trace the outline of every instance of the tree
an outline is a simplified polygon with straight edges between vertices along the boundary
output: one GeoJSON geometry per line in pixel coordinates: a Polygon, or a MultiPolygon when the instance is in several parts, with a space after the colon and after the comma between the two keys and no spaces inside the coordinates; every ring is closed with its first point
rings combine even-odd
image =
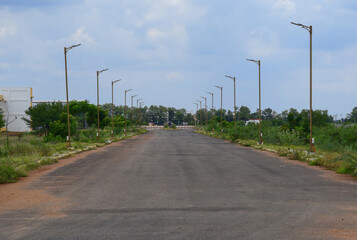
{"type": "Polygon", "coordinates": [[[235,121],[234,120],[234,115],[232,111],[230,110],[229,109],[225,117],[226,119],[225,120],[229,122],[235,121]]]}
{"type": "Polygon", "coordinates": [[[250,120],[249,119],[250,113],[251,112],[249,108],[245,106],[241,106],[239,110],[239,120],[246,121],[250,120]]]}
{"type": "Polygon", "coordinates": [[[269,120],[273,119],[273,110],[271,108],[267,108],[263,110],[261,114],[263,116],[261,116],[263,120],[269,120]]]}
{"type": "Polygon", "coordinates": [[[1,108],[0,111],[0,128],[4,127],[5,126],[5,122],[3,110],[1,108]]]}
{"type": "Polygon", "coordinates": [[[59,120],[62,113],[65,112],[65,107],[62,103],[58,102],[55,102],[51,103],[40,103],[32,107],[28,107],[30,108],[24,112],[30,117],[30,119],[24,118],[23,119],[26,123],[29,126],[41,132],[44,132],[46,136],[47,135],[49,131],[50,127],[50,123],[59,120]]]}
{"type": "Polygon", "coordinates": [[[357,122],[357,107],[354,107],[351,113],[349,114],[348,115],[349,120],[353,122],[357,122]]]}
{"type": "MultiPolygon", "coordinates": [[[[60,119],[52,122],[49,124],[50,130],[48,131],[54,135],[52,136],[61,136],[63,140],[64,139],[68,136],[68,126],[67,113],[63,112],[60,116],[60,119]]],[[[70,131],[72,135],[75,135],[78,125],[76,118],[71,115],[70,116],[70,131]]]]}

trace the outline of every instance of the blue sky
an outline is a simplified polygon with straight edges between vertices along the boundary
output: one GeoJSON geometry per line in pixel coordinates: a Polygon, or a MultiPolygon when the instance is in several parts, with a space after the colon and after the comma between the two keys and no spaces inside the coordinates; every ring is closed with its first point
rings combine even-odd
{"type": "Polygon", "coordinates": [[[262,60],[262,109],[269,107],[279,112],[292,107],[299,110],[309,108],[309,33],[289,23],[293,21],[313,26],[313,109],[328,109],[330,114],[347,115],[357,104],[357,32],[355,26],[357,19],[357,3],[353,0],[298,0],[253,0],[249,1],[189,0],[71,0],[0,0],[0,86],[5,87],[33,87],[36,100],[65,99],[64,57],[63,47],[79,43],[83,45],[68,52],[69,99],[86,100],[96,104],[96,71],[105,68],[111,69],[100,75],[100,103],[111,102],[111,81],[120,78],[124,80],[115,86],[115,104],[124,104],[124,89],[132,88],[144,101],[146,105],[162,105],[195,110],[194,102],[202,96],[210,98],[206,91],[215,92],[215,108],[220,104],[219,90],[212,86],[219,85],[224,87],[223,108],[233,109],[233,82],[223,75],[237,76],[237,106],[246,105],[252,110],[258,109],[258,65],[245,61],[246,57],[262,60]]]}

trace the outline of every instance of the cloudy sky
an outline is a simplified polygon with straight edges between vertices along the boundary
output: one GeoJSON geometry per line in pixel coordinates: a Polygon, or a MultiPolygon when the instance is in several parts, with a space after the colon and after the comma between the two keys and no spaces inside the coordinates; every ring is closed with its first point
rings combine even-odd
{"type": "Polygon", "coordinates": [[[262,59],[262,109],[269,107],[279,112],[292,107],[299,110],[309,108],[309,32],[289,23],[293,21],[313,26],[313,109],[328,109],[330,114],[346,115],[357,105],[357,2],[353,0],[252,0],[248,1],[238,0],[83,0],[0,0],[0,87],[33,87],[36,100],[65,99],[64,47],[79,43],[83,45],[68,52],[69,90],[70,99],[86,100],[96,104],[96,71],[105,68],[111,69],[100,74],[100,103],[111,102],[111,81],[120,78],[124,80],[115,86],[115,104],[124,104],[124,89],[134,88],[132,94],[138,94],[147,105],[161,105],[192,110],[196,108],[193,103],[202,96],[210,98],[206,91],[215,92],[215,108],[220,104],[219,91],[213,85],[220,85],[224,87],[223,108],[233,109],[233,81],[223,75],[237,76],[237,106],[245,105],[254,111],[258,106],[258,66],[244,59],[249,58],[262,59]]]}

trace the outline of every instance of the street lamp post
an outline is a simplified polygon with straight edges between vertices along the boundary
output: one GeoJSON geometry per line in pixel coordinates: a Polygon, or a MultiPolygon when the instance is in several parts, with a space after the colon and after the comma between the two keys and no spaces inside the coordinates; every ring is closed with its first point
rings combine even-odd
{"type": "Polygon", "coordinates": [[[97,71],[97,112],[98,116],[97,121],[98,125],[97,136],[97,141],[99,138],[99,120],[100,122],[99,117],[99,74],[105,71],[110,70],[108,69],[102,69],[104,70],[97,71]]]}
{"type": "Polygon", "coordinates": [[[129,90],[125,90],[125,98],[124,113],[125,122],[124,133],[126,137],[126,96],[127,92],[132,91],[132,89],[127,89],[129,90]]]}
{"type": "Polygon", "coordinates": [[[134,118],[133,113],[133,99],[139,95],[134,95],[132,96],[131,97],[131,118],[132,122],[134,118]]]}
{"type": "Polygon", "coordinates": [[[111,131],[112,138],[114,135],[114,117],[113,119],[114,113],[113,114],[114,110],[114,105],[113,101],[114,103],[113,91],[113,87],[115,83],[121,81],[121,79],[116,80],[111,82],[112,83],[111,87],[112,93],[112,109],[111,113],[112,117],[112,133],[111,131]]]}
{"type": "Polygon", "coordinates": [[[291,24],[301,27],[309,32],[310,36],[310,150],[311,152],[314,151],[313,147],[312,130],[312,25],[308,26],[298,23],[291,22],[291,24]]]}
{"type": "Polygon", "coordinates": [[[198,103],[193,103],[195,104],[197,108],[196,112],[195,116],[196,114],[195,121],[195,128],[197,125],[197,117],[198,107],[198,103]]]}
{"type": "Polygon", "coordinates": [[[66,147],[68,148],[71,147],[70,134],[70,125],[69,108],[69,104],[68,89],[68,85],[67,68],[67,52],[73,48],[76,47],[80,46],[82,44],[76,44],[78,45],[73,45],[69,47],[64,47],[65,65],[65,71],[66,85],[66,89],[67,107],[67,112],[68,130],[68,135],[66,143],[66,147]]]}
{"type": "Polygon", "coordinates": [[[211,109],[212,113],[211,111],[212,125],[212,133],[214,131],[214,127],[213,126],[214,122],[213,118],[214,104],[214,94],[211,92],[206,92],[212,96],[212,111],[211,109]]]}
{"type": "Polygon", "coordinates": [[[227,76],[228,75],[224,76],[231,79],[234,81],[234,113],[235,121],[234,119],[235,123],[235,128],[236,126],[237,119],[236,114],[236,79],[235,77],[227,76]]]}
{"type": "Polygon", "coordinates": [[[139,103],[140,107],[140,111],[141,109],[140,114],[140,122],[142,125],[142,107],[144,104],[144,102],[141,102],[139,103]]]}
{"type": "Polygon", "coordinates": [[[207,105],[207,98],[206,97],[202,97],[201,95],[201,98],[205,100],[205,111],[206,119],[205,124],[207,125],[208,124],[208,120],[207,105]]]}
{"type": "Polygon", "coordinates": [[[138,125],[139,121],[139,116],[138,118],[139,112],[139,101],[143,100],[143,98],[139,98],[141,99],[137,99],[137,107],[136,120],[137,124],[135,125],[138,125]]]}
{"type": "Polygon", "coordinates": [[[259,70],[259,144],[262,144],[263,142],[263,140],[261,130],[261,61],[259,60],[247,59],[245,60],[253,62],[257,64],[258,64],[259,70]]]}
{"type": "Polygon", "coordinates": [[[201,125],[202,121],[202,101],[198,100],[196,101],[200,103],[200,120],[199,122],[201,125]]]}
{"type": "Polygon", "coordinates": [[[215,87],[220,89],[221,91],[221,134],[223,132],[223,128],[222,124],[223,118],[223,104],[222,106],[223,100],[222,102],[223,98],[222,95],[223,97],[223,87],[221,86],[215,86],[215,87]]]}

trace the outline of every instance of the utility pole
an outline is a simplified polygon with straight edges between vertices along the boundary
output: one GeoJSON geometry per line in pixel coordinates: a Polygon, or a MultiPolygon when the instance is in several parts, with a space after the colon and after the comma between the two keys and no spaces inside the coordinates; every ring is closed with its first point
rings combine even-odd
{"type": "Polygon", "coordinates": [[[291,22],[291,24],[302,27],[304,29],[308,31],[310,35],[310,152],[313,152],[314,150],[313,144],[314,144],[312,136],[312,25],[308,26],[298,23],[291,22]]]}
{"type": "Polygon", "coordinates": [[[125,123],[124,132],[125,137],[126,135],[126,96],[127,92],[132,91],[132,89],[127,89],[129,90],[125,90],[125,98],[124,113],[125,123]]]}
{"type": "Polygon", "coordinates": [[[117,80],[110,82],[113,84],[111,85],[112,89],[111,87],[112,93],[112,105],[111,109],[112,109],[111,113],[112,117],[112,130],[111,134],[113,138],[114,136],[114,112],[113,114],[114,110],[114,100],[113,87],[115,83],[121,81],[121,79],[117,80]]]}
{"type": "Polygon", "coordinates": [[[197,108],[195,116],[195,127],[197,127],[197,117],[198,107],[198,103],[193,103],[195,104],[197,108]]]}
{"type": "Polygon", "coordinates": [[[68,89],[68,85],[67,68],[67,52],[73,48],[76,47],[80,46],[82,44],[76,44],[78,45],[73,45],[67,48],[68,47],[64,47],[65,65],[65,71],[66,85],[66,89],[67,107],[67,115],[68,131],[68,135],[66,143],[66,147],[69,148],[71,147],[70,132],[70,125],[69,108],[69,104],[68,89]]]}
{"type": "Polygon", "coordinates": [[[97,136],[97,140],[98,140],[100,136],[99,135],[99,121],[100,123],[99,114],[99,74],[105,71],[110,70],[108,69],[102,69],[104,70],[97,71],[97,114],[98,116],[97,121],[98,125],[97,136]]]}
{"type": "Polygon", "coordinates": [[[225,77],[232,79],[234,83],[234,116],[235,120],[234,118],[235,124],[235,128],[236,126],[237,121],[236,112],[236,108],[237,110],[236,105],[236,78],[234,77],[228,76],[226,75],[225,77]]]}
{"type": "Polygon", "coordinates": [[[262,144],[263,142],[262,134],[261,129],[261,61],[259,60],[247,59],[247,61],[250,61],[255,63],[258,64],[259,72],[259,144],[262,144]]]}
{"type": "Polygon", "coordinates": [[[205,112],[206,118],[205,125],[209,124],[208,123],[208,119],[207,104],[207,98],[206,97],[202,97],[201,95],[201,98],[205,100],[205,112]]]}
{"type": "Polygon", "coordinates": [[[214,119],[214,113],[213,115],[214,107],[214,94],[211,92],[206,92],[212,96],[212,106],[211,115],[212,121],[211,119],[212,123],[212,133],[214,130],[214,125],[213,127],[214,122],[213,117],[214,119]]]}
{"type": "Polygon", "coordinates": [[[222,124],[223,118],[223,106],[222,104],[223,100],[223,96],[222,98],[223,94],[223,87],[221,86],[214,86],[217,88],[221,90],[221,133],[223,133],[223,128],[222,124]]]}

